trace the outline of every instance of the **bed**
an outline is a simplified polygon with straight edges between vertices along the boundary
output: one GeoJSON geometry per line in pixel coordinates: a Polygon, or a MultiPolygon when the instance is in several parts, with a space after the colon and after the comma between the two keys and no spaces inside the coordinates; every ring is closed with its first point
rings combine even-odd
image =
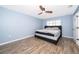
{"type": "Polygon", "coordinates": [[[47,41],[52,43],[57,44],[57,43],[62,36],[62,26],[45,26],[44,29],[38,30],[36,30],[35,35],[35,37],[40,38],[47,41]]]}

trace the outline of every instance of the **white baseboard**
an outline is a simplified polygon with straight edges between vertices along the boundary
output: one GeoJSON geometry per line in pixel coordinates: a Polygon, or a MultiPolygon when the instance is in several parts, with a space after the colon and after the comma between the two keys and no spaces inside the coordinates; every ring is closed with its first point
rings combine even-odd
{"type": "MultiPolygon", "coordinates": [[[[22,40],[26,38],[33,37],[35,35],[31,35],[21,38],[10,41],[6,42],[0,44],[0,46],[11,43],[17,41],[22,40]]],[[[64,37],[68,38],[72,38],[74,37],[65,36],[61,36],[64,37]]]]}
{"type": "Polygon", "coordinates": [[[73,37],[66,36],[62,36],[62,37],[71,38],[73,39],[73,37]]]}
{"type": "Polygon", "coordinates": [[[5,42],[0,44],[0,46],[11,43],[17,41],[22,40],[26,38],[33,37],[35,35],[28,35],[30,36],[26,36],[22,38],[16,39],[11,41],[5,42]]]}

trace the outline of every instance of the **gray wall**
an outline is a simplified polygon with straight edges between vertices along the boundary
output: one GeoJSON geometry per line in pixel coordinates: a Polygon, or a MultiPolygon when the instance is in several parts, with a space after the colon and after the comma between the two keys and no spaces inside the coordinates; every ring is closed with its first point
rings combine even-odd
{"type": "MultiPolygon", "coordinates": [[[[49,19],[47,20],[57,20],[58,19],[59,20],[60,19],[62,24],[62,28],[63,36],[72,37],[73,37],[73,29],[72,31],[73,27],[73,16],[71,15],[66,15],[68,16],[57,17],[49,19]]],[[[46,20],[44,20],[43,23],[43,28],[46,24],[46,20]]]]}
{"type": "Polygon", "coordinates": [[[42,20],[37,19],[23,14],[21,13],[15,12],[4,8],[0,7],[0,43],[2,43],[13,40],[27,36],[32,35],[34,35],[35,30],[43,28],[42,27],[42,20]]]}

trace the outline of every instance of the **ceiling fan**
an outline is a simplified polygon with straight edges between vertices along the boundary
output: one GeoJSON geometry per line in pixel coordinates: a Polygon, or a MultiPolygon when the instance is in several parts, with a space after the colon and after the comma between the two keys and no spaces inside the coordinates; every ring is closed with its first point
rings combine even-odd
{"type": "Polygon", "coordinates": [[[46,11],[46,10],[41,4],[39,7],[42,12],[38,13],[38,15],[44,14],[43,13],[43,12],[48,13],[53,13],[53,11],[46,11]]]}

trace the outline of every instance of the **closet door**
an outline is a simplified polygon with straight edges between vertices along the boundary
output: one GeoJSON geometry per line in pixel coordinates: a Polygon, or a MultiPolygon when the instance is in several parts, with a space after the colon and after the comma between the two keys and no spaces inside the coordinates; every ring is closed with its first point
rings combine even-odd
{"type": "Polygon", "coordinates": [[[77,45],[78,44],[79,46],[79,13],[76,14],[75,23],[76,21],[75,26],[76,27],[75,29],[76,41],[75,39],[77,45]]]}
{"type": "Polygon", "coordinates": [[[73,34],[74,40],[75,40],[79,39],[79,13],[78,13],[74,16],[73,21],[73,34]]]}
{"type": "Polygon", "coordinates": [[[77,28],[76,26],[77,32],[77,39],[79,39],[79,15],[76,15],[77,19],[76,18],[77,22],[77,28]]]}

